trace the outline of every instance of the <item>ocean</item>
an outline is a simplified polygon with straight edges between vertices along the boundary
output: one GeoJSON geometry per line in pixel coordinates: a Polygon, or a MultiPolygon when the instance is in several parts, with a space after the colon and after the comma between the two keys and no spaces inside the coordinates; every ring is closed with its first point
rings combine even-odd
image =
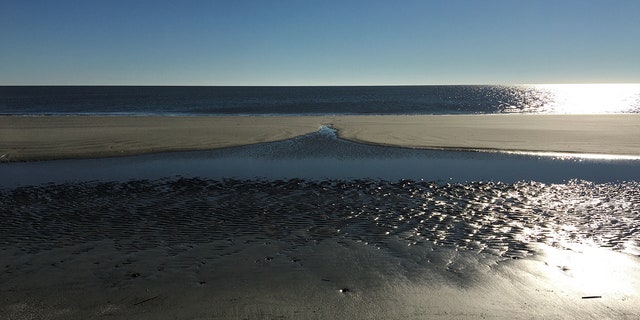
{"type": "Polygon", "coordinates": [[[14,114],[25,115],[48,114],[153,115],[285,115],[368,114],[473,114],[520,113],[640,113],[640,84],[587,84],[580,85],[456,86],[361,86],[307,87],[213,87],[89,86],[0,86],[0,114],[14,114]]]}
{"type": "MultiPolygon", "coordinates": [[[[637,303],[640,285],[640,161],[634,158],[587,157],[579,154],[534,155],[460,151],[426,150],[360,144],[340,139],[330,127],[321,127],[317,132],[283,141],[215,150],[96,159],[59,160],[19,163],[0,163],[0,297],[0,313],[18,319],[46,314],[53,318],[249,318],[446,318],[507,317],[580,318],[596,316],[621,317],[640,314],[637,303]]],[[[640,113],[640,85],[287,87],[0,87],[0,114],[9,115],[316,115],[375,114],[640,113]]]]}

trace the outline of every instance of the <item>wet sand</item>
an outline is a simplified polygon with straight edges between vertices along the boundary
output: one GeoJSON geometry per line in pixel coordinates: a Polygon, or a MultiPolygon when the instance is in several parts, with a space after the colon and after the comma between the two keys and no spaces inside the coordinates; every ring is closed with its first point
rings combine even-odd
{"type": "Polygon", "coordinates": [[[603,318],[632,319],[640,315],[638,307],[638,259],[620,253],[601,250],[588,254],[545,247],[544,255],[487,266],[466,254],[452,253],[452,257],[460,258],[475,269],[473,283],[463,286],[438,277],[443,271],[425,261],[420,265],[422,273],[408,278],[398,267],[403,261],[361,244],[348,241],[340,243],[325,241],[312,249],[295,251],[297,262],[278,252],[279,243],[252,245],[241,251],[227,249],[227,255],[217,260],[211,260],[211,250],[221,251],[216,243],[195,248],[186,247],[175,252],[162,248],[127,255],[123,255],[108,242],[94,242],[42,253],[35,256],[15,258],[9,262],[2,288],[5,293],[0,304],[0,312],[10,319],[240,319],[436,319],[592,319],[603,318]],[[590,262],[608,258],[616,263],[593,266],[590,262]],[[612,289],[589,291],[589,287],[602,285],[612,289]],[[556,265],[556,257],[570,263],[556,265]]]}
{"type": "Polygon", "coordinates": [[[36,116],[30,117],[0,116],[0,161],[6,162],[74,158],[92,158],[176,151],[203,150],[282,140],[316,131],[322,125],[330,125],[337,130],[341,138],[366,143],[421,148],[458,149],[539,152],[557,152],[640,156],[640,114],[616,114],[612,115],[464,115],[366,116],[263,116],[197,117],[111,117],[89,116],[36,116]]]}

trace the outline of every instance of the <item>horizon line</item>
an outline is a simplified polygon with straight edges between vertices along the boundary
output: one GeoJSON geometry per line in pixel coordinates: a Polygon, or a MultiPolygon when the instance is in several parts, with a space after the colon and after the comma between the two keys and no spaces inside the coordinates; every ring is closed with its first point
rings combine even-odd
{"type": "Polygon", "coordinates": [[[540,82],[536,83],[489,83],[445,84],[437,84],[433,83],[429,84],[340,84],[248,84],[159,84],[71,84],[0,84],[0,87],[36,87],[40,86],[57,87],[89,87],[93,86],[116,87],[371,87],[414,86],[524,86],[547,85],[636,85],[640,85],[640,82],[554,82],[544,83],[540,82]]]}

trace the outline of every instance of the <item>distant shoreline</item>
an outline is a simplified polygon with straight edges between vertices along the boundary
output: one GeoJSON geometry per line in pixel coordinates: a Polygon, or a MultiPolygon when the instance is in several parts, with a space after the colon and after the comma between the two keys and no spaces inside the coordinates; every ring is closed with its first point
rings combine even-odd
{"type": "Polygon", "coordinates": [[[640,114],[568,115],[546,114],[493,114],[489,115],[362,115],[312,116],[78,116],[16,116],[0,115],[0,162],[32,161],[77,158],[94,158],[181,151],[205,150],[284,140],[317,131],[322,125],[328,125],[337,130],[340,138],[363,143],[403,147],[462,150],[488,150],[502,152],[548,152],[640,156],[640,114]]]}

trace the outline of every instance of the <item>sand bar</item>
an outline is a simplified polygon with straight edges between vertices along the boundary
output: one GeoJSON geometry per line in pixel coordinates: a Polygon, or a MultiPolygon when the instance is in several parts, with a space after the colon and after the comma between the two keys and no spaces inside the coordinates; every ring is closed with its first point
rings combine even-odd
{"type": "Polygon", "coordinates": [[[328,124],[337,129],[341,138],[367,143],[406,147],[537,152],[559,152],[640,156],[640,114],[615,114],[611,115],[456,115],[356,116],[241,116],[163,117],[159,116],[141,117],[61,116],[0,116],[0,161],[4,162],[75,158],[90,158],[176,151],[203,150],[282,140],[317,131],[320,125],[328,124]]]}

